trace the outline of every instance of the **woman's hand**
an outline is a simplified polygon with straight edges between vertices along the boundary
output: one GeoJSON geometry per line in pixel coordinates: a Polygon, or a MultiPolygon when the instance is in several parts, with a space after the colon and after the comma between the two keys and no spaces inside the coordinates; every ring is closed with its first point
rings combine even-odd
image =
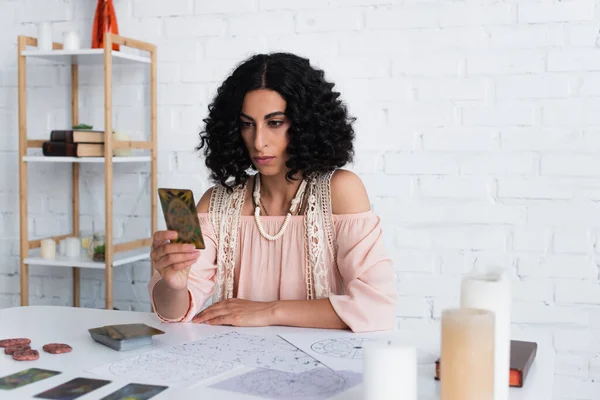
{"type": "Polygon", "coordinates": [[[172,290],[181,290],[187,288],[187,282],[191,266],[197,259],[200,253],[193,244],[185,244],[171,243],[168,241],[173,240],[177,237],[177,233],[172,231],[158,231],[154,233],[151,254],[152,265],[160,274],[166,286],[172,290]]]}
{"type": "Polygon", "coordinates": [[[221,301],[208,307],[202,311],[193,318],[192,322],[197,323],[206,323],[210,325],[219,325],[242,326],[250,327],[267,326],[272,324],[274,316],[275,302],[259,302],[233,298],[221,301]]]}

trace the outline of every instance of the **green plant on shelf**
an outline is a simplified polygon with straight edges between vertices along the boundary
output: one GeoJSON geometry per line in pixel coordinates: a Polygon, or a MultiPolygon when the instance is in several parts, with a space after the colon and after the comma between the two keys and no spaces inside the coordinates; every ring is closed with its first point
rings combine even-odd
{"type": "Polygon", "coordinates": [[[93,253],[93,261],[105,261],[105,245],[99,245],[95,247],[93,253]]]}
{"type": "Polygon", "coordinates": [[[72,129],[89,129],[89,130],[93,129],[93,125],[89,125],[81,123],[82,124],[74,125],[73,125],[72,129]]]}

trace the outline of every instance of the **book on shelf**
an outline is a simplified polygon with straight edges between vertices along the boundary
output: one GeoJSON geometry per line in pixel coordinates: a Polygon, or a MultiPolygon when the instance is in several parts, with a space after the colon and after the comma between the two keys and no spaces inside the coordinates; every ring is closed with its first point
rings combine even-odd
{"type": "Polygon", "coordinates": [[[42,151],[44,156],[65,157],[100,157],[104,156],[104,143],[74,143],[54,141],[45,141],[42,146],[42,151]]]}
{"type": "Polygon", "coordinates": [[[53,142],[80,143],[104,143],[105,139],[105,132],[101,130],[84,130],[70,129],[68,130],[52,130],[50,134],[50,141],[53,142]]]}
{"type": "Polygon", "coordinates": [[[61,157],[100,157],[104,156],[105,131],[101,130],[81,129],[55,129],[50,131],[50,137],[48,141],[43,142],[42,151],[44,156],[61,157]]]}
{"type": "MultiPolygon", "coordinates": [[[[510,363],[509,386],[512,387],[522,387],[526,379],[528,373],[537,353],[537,343],[531,342],[511,340],[510,353],[510,363]]],[[[440,380],[440,360],[438,359],[435,366],[435,379],[440,380]]]]}

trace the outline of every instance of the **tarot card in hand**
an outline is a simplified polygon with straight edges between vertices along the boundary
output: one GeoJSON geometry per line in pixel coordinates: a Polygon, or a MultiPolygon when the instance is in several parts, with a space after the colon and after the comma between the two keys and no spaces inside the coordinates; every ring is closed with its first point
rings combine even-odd
{"type": "Polygon", "coordinates": [[[91,392],[110,383],[112,381],[86,378],[75,378],[71,380],[34,396],[35,398],[69,400],[72,400],[91,392]]]}
{"type": "Polygon", "coordinates": [[[146,400],[151,398],[168,388],[167,386],[148,385],[144,384],[130,383],[114,392],[102,398],[101,400],[146,400]]]}
{"type": "Polygon", "coordinates": [[[181,189],[159,188],[158,191],[166,224],[168,230],[177,231],[178,237],[172,242],[179,243],[187,243],[194,244],[197,249],[204,249],[205,245],[201,230],[194,199],[192,191],[188,189],[181,189]]]}
{"type": "Polygon", "coordinates": [[[0,378],[0,390],[10,390],[14,389],[39,381],[52,377],[61,373],[61,372],[36,368],[31,368],[6,376],[0,378]]]}

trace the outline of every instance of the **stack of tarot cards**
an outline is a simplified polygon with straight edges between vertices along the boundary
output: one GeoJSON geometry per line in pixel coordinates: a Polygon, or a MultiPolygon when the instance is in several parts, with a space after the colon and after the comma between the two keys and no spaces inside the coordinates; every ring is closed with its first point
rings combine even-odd
{"type": "Polygon", "coordinates": [[[133,324],[109,325],[88,330],[94,340],[109,347],[119,351],[125,350],[129,350],[152,345],[152,337],[155,335],[164,334],[165,332],[142,323],[137,323],[133,324]]]}

